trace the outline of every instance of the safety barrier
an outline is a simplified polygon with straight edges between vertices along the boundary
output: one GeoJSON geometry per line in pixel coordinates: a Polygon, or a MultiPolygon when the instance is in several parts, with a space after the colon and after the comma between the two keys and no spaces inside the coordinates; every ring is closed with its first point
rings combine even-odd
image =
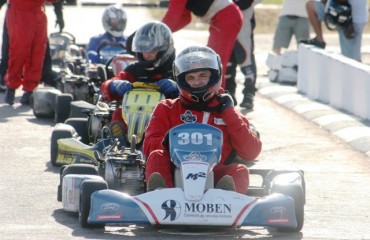
{"type": "Polygon", "coordinates": [[[341,110],[346,111],[358,117],[366,120],[370,120],[370,66],[366,65],[345,57],[339,54],[330,53],[325,50],[308,45],[300,44],[298,51],[298,64],[297,87],[299,92],[314,100],[317,100],[341,110]]]}

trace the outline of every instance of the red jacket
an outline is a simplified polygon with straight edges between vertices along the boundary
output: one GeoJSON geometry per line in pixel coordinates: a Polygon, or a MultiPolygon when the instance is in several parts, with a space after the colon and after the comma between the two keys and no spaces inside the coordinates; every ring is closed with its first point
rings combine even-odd
{"type": "Polygon", "coordinates": [[[189,110],[182,105],[179,98],[175,99],[167,99],[160,102],[156,107],[153,112],[152,118],[146,130],[143,148],[144,155],[147,156],[154,150],[163,149],[162,142],[168,130],[175,126],[188,122],[206,123],[222,130],[223,134],[223,145],[221,163],[225,161],[233,149],[235,149],[239,156],[246,161],[251,160],[255,160],[261,151],[262,144],[260,140],[249,128],[249,122],[245,116],[232,107],[227,109],[221,113],[217,112],[213,112],[211,113],[193,110],[189,110]]]}

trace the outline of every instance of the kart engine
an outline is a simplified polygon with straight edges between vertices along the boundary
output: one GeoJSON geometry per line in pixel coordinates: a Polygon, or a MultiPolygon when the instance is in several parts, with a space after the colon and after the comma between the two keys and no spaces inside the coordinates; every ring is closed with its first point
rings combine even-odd
{"type": "Polygon", "coordinates": [[[117,153],[107,153],[105,160],[105,170],[104,177],[110,189],[113,189],[130,194],[131,195],[135,195],[143,193],[145,189],[145,178],[144,174],[145,170],[144,168],[145,164],[144,160],[140,159],[141,153],[133,153],[128,150],[124,149],[117,153]]]}

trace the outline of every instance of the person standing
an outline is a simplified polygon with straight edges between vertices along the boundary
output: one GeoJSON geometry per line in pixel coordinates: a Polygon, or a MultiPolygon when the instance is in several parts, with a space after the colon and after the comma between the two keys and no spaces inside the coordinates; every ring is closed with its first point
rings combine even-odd
{"type": "Polygon", "coordinates": [[[240,104],[240,107],[252,110],[254,106],[254,98],[256,90],[256,86],[257,70],[254,53],[254,36],[253,32],[256,25],[254,10],[254,6],[262,0],[233,0],[238,6],[242,12],[243,16],[243,23],[234,45],[233,51],[227,66],[226,81],[226,89],[233,98],[235,106],[237,102],[235,95],[236,87],[236,71],[238,64],[244,76],[243,100],[240,104]]]}
{"type": "Polygon", "coordinates": [[[45,2],[57,2],[57,0],[35,0],[31,1],[17,0],[10,0],[6,14],[6,25],[9,36],[9,54],[8,69],[4,78],[7,88],[5,95],[5,102],[10,105],[14,105],[15,92],[22,84],[24,92],[20,100],[21,104],[29,104],[33,90],[37,87],[40,81],[46,46],[47,38],[47,18],[44,7],[45,2]]]}
{"type": "Polygon", "coordinates": [[[218,53],[221,59],[223,68],[222,73],[222,87],[225,88],[226,84],[226,77],[225,79],[227,65],[237,36],[241,28],[243,18],[240,9],[230,0],[178,0],[174,1],[170,1],[168,9],[162,21],[164,23],[170,28],[173,33],[181,29],[191,22],[192,14],[193,14],[201,19],[201,21],[209,24],[209,36],[207,46],[211,48],[218,53]]]}
{"type": "MultiPolygon", "coordinates": [[[[361,53],[362,37],[364,29],[368,20],[368,0],[342,0],[338,3],[348,3],[351,7],[352,25],[347,25],[352,28],[343,27],[339,27],[338,30],[341,53],[345,56],[353,59],[357,61],[361,62],[361,53]],[[349,32],[348,29],[353,30],[349,32]]],[[[309,0],[306,5],[306,9],[308,14],[309,20],[315,34],[314,38],[306,40],[302,40],[301,43],[312,45],[316,46],[320,48],[325,48],[326,44],[323,35],[321,22],[325,19],[326,9],[333,0],[309,0]]]]}
{"type": "MultiPolygon", "coordinates": [[[[50,52],[50,48],[49,41],[47,41],[44,60],[43,65],[41,78],[41,82],[48,86],[55,87],[58,79],[61,75],[52,69],[52,60],[50,52]]],[[[6,91],[6,86],[4,81],[4,77],[6,73],[8,68],[9,52],[9,38],[8,31],[6,25],[6,19],[4,22],[2,40],[1,52],[0,73],[0,91],[6,91]]],[[[56,24],[59,28],[59,32],[63,31],[65,25],[63,15],[63,1],[53,2],[54,10],[56,17],[56,24]]],[[[0,9],[8,1],[6,0],[0,0],[0,9]]]]}
{"type": "Polygon", "coordinates": [[[310,30],[310,24],[308,18],[307,12],[305,7],[308,0],[284,0],[280,14],[278,23],[274,34],[273,51],[276,54],[281,55],[281,48],[288,48],[291,40],[294,34],[297,44],[298,44],[300,40],[307,39],[309,38],[310,30]]]}

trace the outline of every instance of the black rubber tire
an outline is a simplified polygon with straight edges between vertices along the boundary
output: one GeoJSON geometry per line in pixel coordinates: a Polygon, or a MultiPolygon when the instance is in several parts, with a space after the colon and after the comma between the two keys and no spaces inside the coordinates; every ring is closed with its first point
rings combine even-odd
{"type": "Polygon", "coordinates": [[[96,107],[95,105],[85,101],[81,100],[77,101],[73,101],[70,103],[69,118],[87,118],[89,113],[89,112],[93,111],[96,107]]]}
{"type": "Polygon", "coordinates": [[[66,175],[71,174],[79,174],[94,175],[98,175],[98,170],[94,165],[86,164],[72,164],[70,165],[66,165],[61,167],[59,175],[60,175],[60,182],[57,191],[57,200],[61,202],[62,200],[63,179],[66,175]]]}
{"type": "Polygon", "coordinates": [[[74,132],[70,129],[66,128],[57,128],[52,131],[51,139],[50,152],[50,160],[52,165],[55,166],[61,166],[55,161],[57,161],[58,149],[58,145],[57,140],[65,138],[69,138],[73,137],[74,132]]]}
{"type": "Polygon", "coordinates": [[[75,129],[77,133],[81,138],[81,142],[86,143],[84,144],[89,144],[88,133],[88,119],[86,118],[69,118],[65,120],[65,124],[67,124],[71,126],[75,129]]]}
{"type": "Polygon", "coordinates": [[[72,164],[66,166],[61,173],[62,178],[63,180],[63,177],[69,174],[73,174],[92,175],[98,175],[98,171],[96,166],[89,164],[72,164]]]}
{"type": "Polygon", "coordinates": [[[299,232],[303,228],[304,222],[304,212],[305,198],[305,194],[303,188],[300,184],[291,184],[287,185],[274,185],[274,189],[273,192],[276,192],[291,196],[294,200],[295,204],[295,211],[296,215],[297,227],[295,228],[281,227],[277,228],[278,231],[283,232],[299,232]]]}
{"type": "Polygon", "coordinates": [[[106,225],[104,224],[89,224],[87,221],[90,212],[91,200],[91,195],[96,191],[107,189],[108,189],[108,186],[106,182],[101,180],[91,179],[87,179],[83,181],[81,185],[80,196],[79,221],[82,228],[102,228],[106,225]]]}
{"type": "Polygon", "coordinates": [[[54,119],[55,123],[62,123],[69,117],[70,111],[70,105],[73,100],[73,96],[70,94],[62,93],[64,94],[59,95],[56,97],[55,114],[54,119]]]}

